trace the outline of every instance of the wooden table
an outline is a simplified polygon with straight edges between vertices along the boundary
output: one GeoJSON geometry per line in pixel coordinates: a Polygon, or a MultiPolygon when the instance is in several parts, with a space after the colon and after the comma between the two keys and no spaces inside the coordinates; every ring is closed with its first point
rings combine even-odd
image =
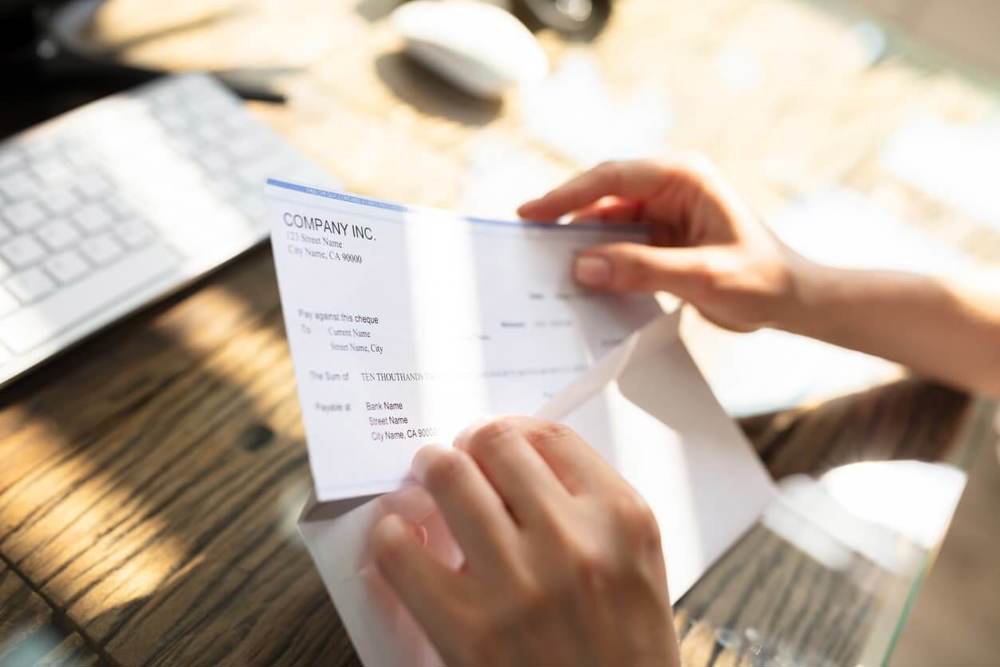
{"type": "MultiPolygon", "coordinates": [[[[356,664],[351,645],[293,527],[310,483],[298,408],[269,252],[263,248],[241,259],[198,286],[115,327],[0,393],[0,556],[0,646],[45,627],[53,664],[87,664],[88,660],[124,664],[242,665],[254,664],[356,664]]],[[[743,425],[774,475],[816,471],[859,458],[942,458],[967,415],[969,400],[959,393],[919,381],[908,381],[807,409],[744,421],[743,425]]],[[[794,581],[817,590],[797,597],[773,622],[810,625],[821,642],[836,634],[845,657],[857,648],[839,623],[838,606],[820,603],[832,595],[862,606],[874,593],[838,583],[788,545],[755,531],[677,606],[688,664],[709,664],[716,640],[706,621],[720,604],[734,615],[777,602],[760,581],[794,581]]]]}
{"type": "MultiPolygon", "coordinates": [[[[302,428],[269,251],[260,247],[196,285],[104,332],[0,392],[0,662],[31,656],[46,664],[357,665],[350,643],[295,531],[295,520],[310,486],[302,428]]],[[[892,107],[873,114],[863,103],[887,91],[920,94],[953,116],[975,116],[981,107],[955,105],[975,92],[948,77],[915,79],[902,64],[845,74],[828,58],[840,84],[790,116],[788,99],[814,70],[797,68],[781,81],[776,95],[745,98],[738,120],[721,108],[733,100],[699,83],[723,34],[759,40],[756,30],[799,22],[805,31],[825,36],[828,22],[800,3],[647,2],[628,0],[592,50],[619,93],[643,78],[677,93],[675,146],[701,148],[724,164],[762,211],[806,187],[835,181],[905,190],[877,170],[873,144],[899,116],[892,107]],[[745,156],[785,146],[783,168],[758,171],[745,156]],[[833,115],[845,129],[837,143],[818,130],[833,115]]],[[[467,149],[482,129],[550,166],[553,178],[581,165],[526,136],[515,99],[496,105],[472,102],[399,58],[384,25],[356,15],[353,2],[338,5],[337,48],[304,74],[287,80],[294,104],[257,110],[355,190],[427,204],[451,205],[460,200],[467,149]]],[[[755,529],[677,607],[683,654],[688,665],[743,664],[750,654],[719,634],[754,618],[758,631],[782,636],[807,652],[835,656],[835,665],[854,661],[881,601],[878,574],[862,572],[848,581],[823,572],[791,546],[755,529]]],[[[936,460],[949,456],[970,418],[969,397],[923,381],[910,380],[815,406],[743,421],[743,426],[776,478],[796,472],[818,473],[844,462],[902,457],[936,460]]],[[[943,232],[940,208],[915,195],[908,206],[924,205],[929,229],[964,247],[996,258],[1000,240],[960,220],[943,232]]],[[[218,50],[209,25],[191,36],[204,59],[218,50]]],[[[134,58],[166,58],[177,34],[158,46],[137,47],[134,58]]],[[[823,42],[789,31],[817,59],[823,42]]],[[[542,42],[557,59],[569,48],[548,34],[542,42]]],[[[195,59],[181,64],[212,65],[195,59]]]]}

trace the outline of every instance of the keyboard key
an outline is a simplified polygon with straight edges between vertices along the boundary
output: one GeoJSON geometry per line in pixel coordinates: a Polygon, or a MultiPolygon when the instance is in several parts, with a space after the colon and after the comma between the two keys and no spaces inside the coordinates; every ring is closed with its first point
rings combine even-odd
{"type": "Polygon", "coordinates": [[[163,246],[156,244],[129,256],[115,264],[97,271],[37,302],[29,309],[21,310],[0,320],[0,340],[17,354],[26,352],[81,321],[108,321],[100,312],[126,298],[131,293],[161,277],[167,276],[177,264],[177,257],[163,246]]]}
{"type": "Polygon", "coordinates": [[[8,200],[13,201],[32,198],[39,193],[39,188],[38,184],[31,176],[24,172],[13,172],[8,174],[0,176],[0,191],[8,200]]]}
{"type": "Polygon", "coordinates": [[[75,183],[76,187],[83,193],[91,198],[95,198],[110,191],[111,187],[107,179],[99,174],[95,173],[80,174],[75,183]]]}
{"type": "Polygon", "coordinates": [[[41,259],[45,254],[43,247],[39,244],[30,236],[20,236],[0,245],[0,254],[15,268],[22,268],[30,265],[41,259]]]}
{"type": "Polygon", "coordinates": [[[176,132],[184,131],[187,127],[188,120],[186,116],[175,109],[168,108],[161,111],[157,114],[158,119],[165,127],[171,131],[176,132]]]}
{"type": "Polygon", "coordinates": [[[95,154],[81,145],[72,145],[65,149],[63,153],[66,159],[76,170],[81,171],[85,169],[93,168],[96,160],[95,154]]]}
{"type": "Polygon", "coordinates": [[[4,240],[12,236],[13,232],[12,232],[11,228],[2,222],[0,222],[0,241],[4,240]]]}
{"type": "Polygon", "coordinates": [[[97,236],[84,239],[79,245],[80,249],[91,261],[97,264],[105,264],[115,259],[125,251],[122,247],[110,234],[102,234],[97,236]]]}
{"type": "Polygon", "coordinates": [[[21,231],[29,230],[35,226],[45,218],[45,213],[37,204],[32,201],[26,201],[7,206],[2,209],[2,217],[14,228],[21,231]]]}
{"type": "Polygon", "coordinates": [[[112,213],[116,219],[121,220],[126,219],[133,215],[134,215],[134,207],[121,197],[115,196],[104,201],[104,203],[112,213]]]}
{"type": "Polygon", "coordinates": [[[118,237],[124,244],[130,248],[136,248],[145,245],[153,240],[155,236],[152,230],[145,224],[137,220],[133,220],[117,225],[114,229],[118,237]]]}
{"type": "Polygon", "coordinates": [[[268,143],[266,137],[256,136],[248,132],[245,136],[238,137],[230,141],[227,147],[228,152],[239,161],[247,160],[263,153],[268,143]]]}
{"type": "Polygon", "coordinates": [[[32,165],[32,169],[46,188],[64,183],[74,179],[74,172],[63,162],[58,159],[48,159],[32,165]]]}
{"type": "Polygon", "coordinates": [[[245,195],[244,197],[235,201],[234,204],[254,223],[263,224],[266,212],[266,205],[262,197],[251,195],[245,195]]]}
{"type": "Polygon", "coordinates": [[[0,318],[19,308],[21,303],[7,291],[4,288],[0,287],[0,318]]]}
{"type": "Polygon", "coordinates": [[[80,254],[74,250],[67,250],[48,258],[43,264],[44,268],[60,282],[65,284],[75,280],[84,274],[89,270],[89,266],[80,254]]]}
{"type": "Polygon", "coordinates": [[[66,213],[73,209],[80,204],[80,199],[73,191],[67,188],[54,188],[46,191],[43,202],[46,208],[54,213],[66,213]]]}
{"type": "Polygon", "coordinates": [[[44,225],[38,228],[35,233],[38,238],[48,247],[53,250],[60,250],[72,244],[82,236],[77,229],[67,221],[59,219],[44,225]]]}
{"type": "Polygon", "coordinates": [[[242,139],[254,135],[258,137],[263,134],[263,130],[256,120],[247,114],[240,114],[226,114],[219,117],[216,121],[221,129],[232,139],[238,138],[242,139]]]}
{"type": "Polygon", "coordinates": [[[228,175],[220,177],[213,184],[213,192],[218,200],[225,201],[231,201],[244,194],[245,189],[232,175],[228,175]]]}
{"type": "Polygon", "coordinates": [[[166,86],[151,91],[145,95],[146,101],[155,109],[157,114],[164,113],[173,108],[181,101],[179,92],[172,86],[166,86]]]}
{"type": "Polygon", "coordinates": [[[201,121],[195,129],[195,133],[199,140],[203,144],[224,144],[227,138],[225,133],[219,127],[214,118],[210,118],[201,121]]]}
{"type": "Polygon", "coordinates": [[[23,143],[22,148],[28,161],[34,164],[45,162],[55,157],[59,147],[59,142],[55,137],[50,134],[48,135],[37,135],[30,140],[23,143]]]}
{"type": "Polygon", "coordinates": [[[222,173],[228,171],[232,168],[230,163],[222,153],[213,151],[209,151],[197,155],[196,158],[210,174],[222,173]]]}
{"type": "Polygon", "coordinates": [[[46,275],[41,269],[31,268],[19,273],[15,274],[5,281],[4,286],[23,303],[31,303],[52,292],[56,286],[53,280],[46,275]]]}
{"type": "Polygon", "coordinates": [[[112,215],[105,207],[98,203],[94,203],[84,206],[72,215],[73,220],[86,232],[94,232],[103,229],[112,223],[113,219],[112,215]]]}

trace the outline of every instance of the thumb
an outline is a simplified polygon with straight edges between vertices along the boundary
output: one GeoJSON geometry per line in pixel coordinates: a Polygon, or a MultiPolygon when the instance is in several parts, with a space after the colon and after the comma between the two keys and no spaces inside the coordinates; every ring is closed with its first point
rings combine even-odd
{"type": "Polygon", "coordinates": [[[616,243],[589,248],[576,257],[572,273],[579,284],[592,288],[615,292],[644,292],[667,291],[685,299],[691,297],[705,286],[708,274],[704,248],[666,248],[634,243],[616,243]]]}

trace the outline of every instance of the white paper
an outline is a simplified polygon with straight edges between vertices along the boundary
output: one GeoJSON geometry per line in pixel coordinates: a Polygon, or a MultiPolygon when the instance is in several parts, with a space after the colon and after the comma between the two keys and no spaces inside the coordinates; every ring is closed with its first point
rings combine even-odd
{"type": "Polygon", "coordinates": [[[639,327],[662,312],[650,296],[616,297],[579,290],[569,276],[573,256],[581,249],[600,242],[646,239],[642,229],[619,225],[553,226],[464,218],[440,211],[410,208],[274,181],[268,185],[273,247],[287,331],[295,367],[317,497],[322,501],[372,494],[398,488],[406,476],[413,454],[424,444],[447,442],[471,421],[490,414],[530,414],[639,327]]]}
{"type": "Polygon", "coordinates": [[[754,451],[718,403],[679,338],[676,312],[647,326],[608,358],[614,364],[601,364],[552,401],[539,415],[565,423],[585,439],[640,493],[656,515],[667,560],[671,601],[675,602],[728,547],[755,522],[774,493],[772,480],[754,451]],[[586,396],[580,404],[563,399],[573,394],[586,396]]]}
{"type": "MultiPolygon", "coordinates": [[[[676,313],[664,316],[634,335],[539,410],[537,415],[569,424],[627,479],[651,506],[660,527],[666,559],[671,602],[676,601],[761,515],[776,493],[771,480],[755,453],[715,400],[678,336],[676,313]]],[[[336,508],[325,517],[307,512],[299,527],[362,662],[370,667],[437,667],[441,662],[425,635],[378,574],[365,547],[371,526],[387,512],[397,512],[428,529],[428,547],[450,566],[457,567],[462,560],[430,499],[419,489],[411,487],[365,503],[339,516],[336,508]]]]}

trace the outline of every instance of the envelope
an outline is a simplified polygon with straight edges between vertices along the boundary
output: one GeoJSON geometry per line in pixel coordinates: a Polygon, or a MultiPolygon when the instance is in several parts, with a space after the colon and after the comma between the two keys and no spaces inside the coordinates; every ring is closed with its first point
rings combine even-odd
{"type": "MultiPolygon", "coordinates": [[[[539,410],[537,416],[567,424],[600,453],[643,497],[657,518],[666,555],[670,599],[674,603],[759,518],[776,493],[772,479],[734,422],[725,414],[691,358],[678,333],[679,310],[661,317],[636,332],[539,410]]],[[[308,502],[299,521],[299,530],[362,662],[369,667],[437,667],[442,662],[420,628],[377,571],[368,552],[368,533],[379,518],[392,511],[425,528],[428,548],[445,563],[457,569],[462,557],[428,494],[415,485],[380,497],[331,503],[308,502]]]]}

